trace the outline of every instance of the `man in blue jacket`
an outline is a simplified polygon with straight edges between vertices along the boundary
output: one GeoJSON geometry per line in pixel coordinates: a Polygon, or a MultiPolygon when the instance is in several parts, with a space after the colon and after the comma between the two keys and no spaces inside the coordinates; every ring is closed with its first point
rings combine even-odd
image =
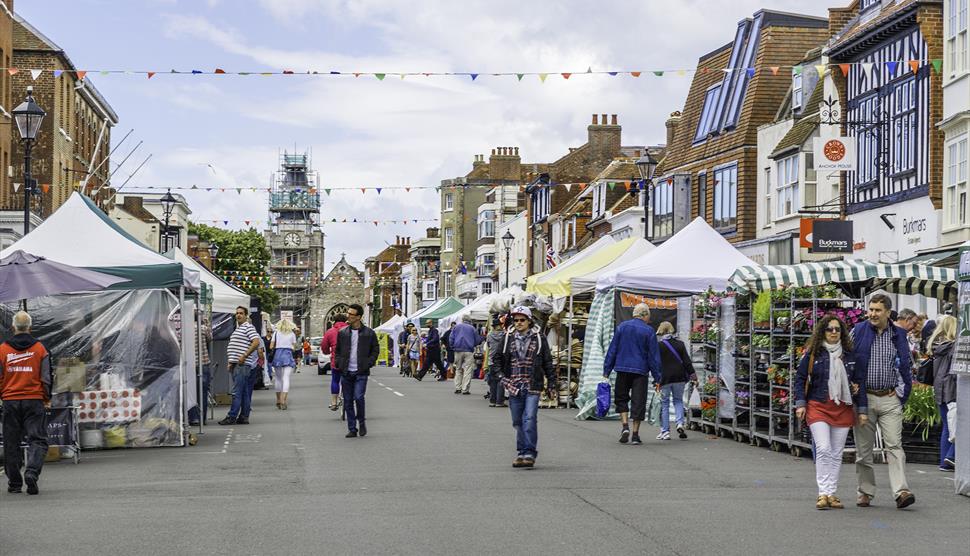
{"type": "Polygon", "coordinates": [[[857,324],[852,331],[856,368],[865,371],[868,403],[868,422],[853,427],[856,446],[856,469],[858,481],[858,507],[869,507],[875,493],[875,475],[873,467],[873,451],[877,424],[882,434],[883,450],[887,454],[890,485],[899,510],[915,503],[915,497],[909,489],[905,475],[905,455],[901,443],[902,419],[903,408],[912,390],[911,360],[906,331],[890,322],[891,299],[884,294],[875,294],[870,299],[868,309],[868,321],[857,324]]]}
{"type": "Polygon", "coordinates": [[[608,380],[613,370],[617,371],[614,393],[614,405],[621,418],[622,424],[620,443],[641,444],[639,428],[646,415],[646,403],[648,387],[648,374],[653,376],[655,382],[659,382],[661,375],[661,363],[657,337],[654,328],[649,325],[650,309],[645,303],[634,306],[633,319],[623,322],[618,326],[609,346],[604,363],[604,378],[608,380]],[[633,420],[632,440],[629,422],[631,412],[633,420]]]}
{"type": "Polygon", "coordinates": [[[466,314],[460,323],[454,325],[450,332],[448,343],[448,349],[450,353],[454,353],[455,369],[455,393],[460,393],[464,395],[470,395],[470,385],[473,374],[476,369],[474,354],[475,348],[485,340],[470,323],[472,319],[466,314]]]}

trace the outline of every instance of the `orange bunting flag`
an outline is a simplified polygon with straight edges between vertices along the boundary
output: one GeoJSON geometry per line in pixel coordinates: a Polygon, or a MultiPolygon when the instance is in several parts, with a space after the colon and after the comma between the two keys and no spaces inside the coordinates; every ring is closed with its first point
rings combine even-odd
{"type": "Polygon", "coordinates": [[[911,60],[910,59],[909,64],[913,73],[916,73],[918,70],[920,65],[920,61],[918,60],[911,60]]]}
{"type": "Polygon", "coordinates": [[[360,188],[360,189],[363,195],[366,191],[366,188],[362,188],[364,187],[360,188]]]}
{"type": "Polygon", "coordinates": [[[10,76],[11,75],[12,76],[17,74],[20,71],[16,68],[8,68],[7,70],[10,76]]]}
{"type": "Polygon", "coordinates": [[[155,75],[155,72],[147,72],[147,78],[150,79],[155,75]]]}
{"type": "Polygon", "coordinates": [[[580,190],[582,191],[586,188],[588,184],[586,183],[579,183],[580,190]]]}
{"type": "Polygon", "coordinates": [[[844,63],[843,64],[839,64],[839,68],[840,68],[844,77],[848,77],[851,66],[850,64],[844,63]]]}
{"type": "Polygon", "coordinates": [[[44,194],[48,193],[49,190],[51,186],[51,184],[41,184],[41,188],[44,194]]]}
{"type": "Polygon", "coordinates": [[[567,80],[570,78],[571,74],[572,73],[562,73],[563,78],[567,80]]]}
{"type": "Polygon", "coordinates": [[[776,66],[775,66],[768,68],[771,70],[772,74],[773,75],[777,75],[779,71],[780,67],[776,66]]]}
{"type": "Polygon", "coordinates": [[[77,78],[83,80],[85,77],[87,73],[87,71],[77,71],[76,74],[77,78]]]}
{"type": "Polygon", "coordinates": [[[630,73],[632,77],[639,77],[641,74],[641,72],[639,71],[632,71],[630,73]]]}
{"type": "Polygon", "coordinates": [[[224,70],[220,68],[216,68],[213,73],[216,74],[224,74],[226,73],[225,70],[224,70]]]}

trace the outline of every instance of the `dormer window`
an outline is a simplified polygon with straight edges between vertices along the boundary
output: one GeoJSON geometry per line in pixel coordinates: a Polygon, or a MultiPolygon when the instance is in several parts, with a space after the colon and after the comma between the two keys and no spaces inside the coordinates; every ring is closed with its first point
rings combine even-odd
{"type": "Polygon", "coordinates": [[[799,72],[792,75],[792,107],[793,111],[801,110],[803,103],[803,85],[802,74],[799,72]]]}
{"type": "Polygon", "coordinates": [[[702,141],[711,133],[715,130],[716,120],[715,115],[718,104],[721,88],[721,84],[716,84],[707,90],[703,109],[694,140],[695,142],[702,141]]]}
{"type": "Polygon", "coordinates": [[[863,13],[880,5],[882,0],[861,0],[860,7],[860,13],[863,13]]]}

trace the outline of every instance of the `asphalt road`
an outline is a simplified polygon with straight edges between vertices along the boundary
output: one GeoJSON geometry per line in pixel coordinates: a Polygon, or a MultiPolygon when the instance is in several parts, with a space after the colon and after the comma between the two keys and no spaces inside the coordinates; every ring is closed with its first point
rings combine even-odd
{"type": "Polygon", "coordinates": [[[908,477],[918,502],[907,511],[896,510],[887,492],[888,477],[883,467],[876,476],[881,488],[871,509],[853,506],[854,466],[844,466],[840,491],[847,510],[815,511],[814,469],[811,461],[693,432],[687,441],[655,441],[656,428],[646,427],[643,446],[619,445],[616,422],[575,421],[571,410],[540,410],[538,467],[531,470],[513,469],[514,437],[507,408],[489,408],[483,398],[484,384],[474,380],[472,396],[454,395],[451,384],[403,379],[393,369],[377,369],[368,386],[368,437],[345,440],[346,426],[326,407],[330,400],[323,379],[307,368],[295,377],[288,411],[276,411],[272,392],[256,391],[251,426],[209,427],[195,447],[85,452],[79,466],[65,461],[45,466],[38,496],[0,494],[0,554],[439,554],[704,554],[786,554],[831,553],[967,554],[970,543],[970,500],[953,494],[952,476],[930,466],[908,465],[908,477]]]}

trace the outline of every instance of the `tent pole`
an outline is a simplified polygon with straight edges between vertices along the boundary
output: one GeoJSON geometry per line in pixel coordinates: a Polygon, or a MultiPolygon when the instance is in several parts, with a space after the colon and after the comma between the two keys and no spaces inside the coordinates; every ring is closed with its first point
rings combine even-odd
{"type": "MultiPolygon", "coordinates": [[[[185,446],[185,410],[184,405],[186,366],[184,351],[181,347],[185,345],[186,330],[186,326],[182,325],[180,335],[180,354],[179,377],[179,428],[180,446],[185,446]]],[[[179,309],[182,319],[185,320],[185,294],[184,285],[179,285],[179,309]]]]}
{"type": "Polygon", "coordinates": [[[572,348],[573,326],[574,317],[573,310],[573,294],[570,290],[569,303],[569,310],[568,314],[569,318],[568,325],[567,348],[567,410],[568,408],[569,398],[571,394],[571,376],[572,348]]]}
{"type": "Polygon", "coordinates": [[[205,408],[205,397],[201,357],[203,338],[201,296],[199,296],[196,306],[196,320],[197,358],[198,364],[196,365],[197,379],[197,390],[199,393],[197,397],[197,401],[200,418],[199,421],[199,435],[204,434],[205,408]]]}

